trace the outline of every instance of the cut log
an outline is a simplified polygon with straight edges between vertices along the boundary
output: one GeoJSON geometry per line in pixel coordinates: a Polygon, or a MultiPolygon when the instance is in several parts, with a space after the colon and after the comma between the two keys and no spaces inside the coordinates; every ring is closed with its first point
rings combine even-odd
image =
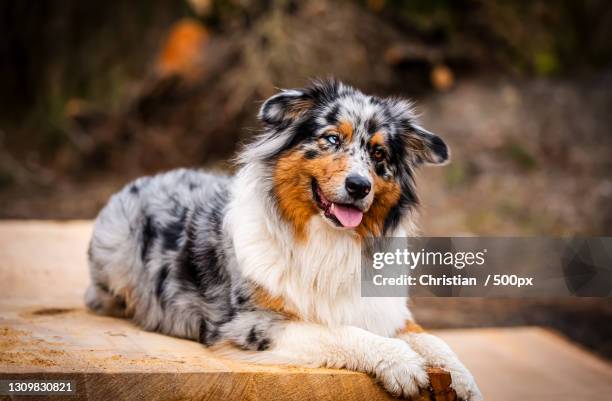
{"type": "MultiPolygon", "coordinates": [[[[77,383],[77,393],[71,400],[100,399],[104,400],[133,399],[272,400],[394,400],[375,380],[365,374],[341,369],[315,369],[257,365],[231,361],[219,357],[198,343],[144,331],[126,320],[94,315],[84,310],[83,295],[89,280],[85,253],[91,232],[91,222],[0,222],[0,378],[72,379],[77,383]]],[[[612,392],[612,369],[609,363],[596,357],[551,331],[538,327],[434,331],[451,346],[474,375],[487,400],[501,401],[550,400],[560,401],[597,400],[612,392]]],[[[450,374],[434,369],[429,371],[431,388],[424,392],[420,401],[455,401],[450,374]]]]}

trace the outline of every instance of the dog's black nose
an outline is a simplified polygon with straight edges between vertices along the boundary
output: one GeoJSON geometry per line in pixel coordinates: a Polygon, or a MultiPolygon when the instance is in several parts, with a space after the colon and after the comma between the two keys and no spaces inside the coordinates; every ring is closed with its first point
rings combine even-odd
{"type": "Polygon", "coordinates": [[[345,185],[346,189],[350,196],[356,199],[361,199],[365,197],[369,193],[371,189],[371,185],[370,181],[366,178],[362,176],[358,175],[351,175],[346,178],[345,185]]]}

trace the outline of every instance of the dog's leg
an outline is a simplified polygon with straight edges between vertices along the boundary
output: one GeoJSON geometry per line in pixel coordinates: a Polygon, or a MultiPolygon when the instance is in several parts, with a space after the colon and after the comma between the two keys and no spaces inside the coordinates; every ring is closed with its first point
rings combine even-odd
{"type": "Polygon", "coordinates": [[[342,326],[330,327],[298,322],[284,322],[281,328],[274,334],[269,350],[258,354],[257,361],[265,363],[281,363],[313,367],[326,367],[343,368],[368,373],[376,377],[391,394],[408,397],[419,395],[419,388],[425,388],[428,384],[428,378],[425,368],[425,361],[404,341],[394,338],[386,338],[352,326],[342,326]]]}
{"type": "Polygon", "coordinates": [[[444,368],[451,373],[452,383],[451,387],[455,390],[459,399],[466,401],[479,401],[483,399],[480,391],[472,375],[464,365],[460,361],[458,357],[444,341],[437,337],[427,333],[417,324],[409,321],[402,330],[398,333],[398,337],[408,343],[412,349],[422,356],[425,359],[427,366],[444,368]]]}

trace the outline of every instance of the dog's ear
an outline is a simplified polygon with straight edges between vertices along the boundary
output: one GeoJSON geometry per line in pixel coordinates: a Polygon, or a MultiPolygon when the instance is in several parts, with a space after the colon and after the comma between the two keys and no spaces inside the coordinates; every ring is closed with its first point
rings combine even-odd
{"type": "Polygon", "coordinates": [[[265,126],[272,128],[285,125],[287,123],[294,121],[306,113],[314,104],[313,98],[306,91],[299,89],[292,89],[290,90],[284,90],[266,100],[259,111],[258,118],[265,126]]]}
{"type": "Polygon", "coordinates": [[[272,158],[287,147],[292,141],[293,132],[284,130],[307,113],[314,106],[314,98],[308,89],[291,89],[289,90],[284,90],[266,100],[261,107],[259,112],[258,117],[266,129],[260,134],[255,137],[255,140],[245,147],[238,157],[239,163],[247,163],[257,160],[264,160],[272,158]]]}
{"type": "Polygon", "coordinates": [[[406,142],[409,151],[415,155],[417,162],[435,165],[442,165],[447,163],[450,159],[450,152],[448,147],[444,141],[438,136],[431,132],[426,130],[417,124],[411,123],[408,129],[406,142]]]}
{"type": "Polygon", "coordinates": [[[444,141],[438,136],[420,126],[418,119],[411,102],[398,98],[387,98],[385,100],[390,114],[398,126],[404,141],[406,149],[409,155],[416,164],[426,164],[439,165],[447,163],[450,157],[450,152],[448,147],[444,141]]]}

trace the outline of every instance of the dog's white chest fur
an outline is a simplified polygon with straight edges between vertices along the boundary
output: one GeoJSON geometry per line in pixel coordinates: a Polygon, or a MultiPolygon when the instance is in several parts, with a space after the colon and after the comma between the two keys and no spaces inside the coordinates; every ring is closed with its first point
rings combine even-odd
{"type": "Polygon", "coordinates": [[[383,336],[392,336],[411,316],[404,298],[366,298],[360,296],[360,265],[361,247],[359,239],[349,233],[335,229],[318,216],[311,218],[308,227],[308,237],[306,241],[295,241],[289,227],[280,220],[266,204],[260,194],[261,188],[256,188],[247,176],[239,174],[235,184],[234,196],[226,217],[226,227],[232,238],[239,268],[244,275],[264,288],[273,296],[280,296],[305,319],[329,326],[344,325],[356,326],[383,336]]]}

